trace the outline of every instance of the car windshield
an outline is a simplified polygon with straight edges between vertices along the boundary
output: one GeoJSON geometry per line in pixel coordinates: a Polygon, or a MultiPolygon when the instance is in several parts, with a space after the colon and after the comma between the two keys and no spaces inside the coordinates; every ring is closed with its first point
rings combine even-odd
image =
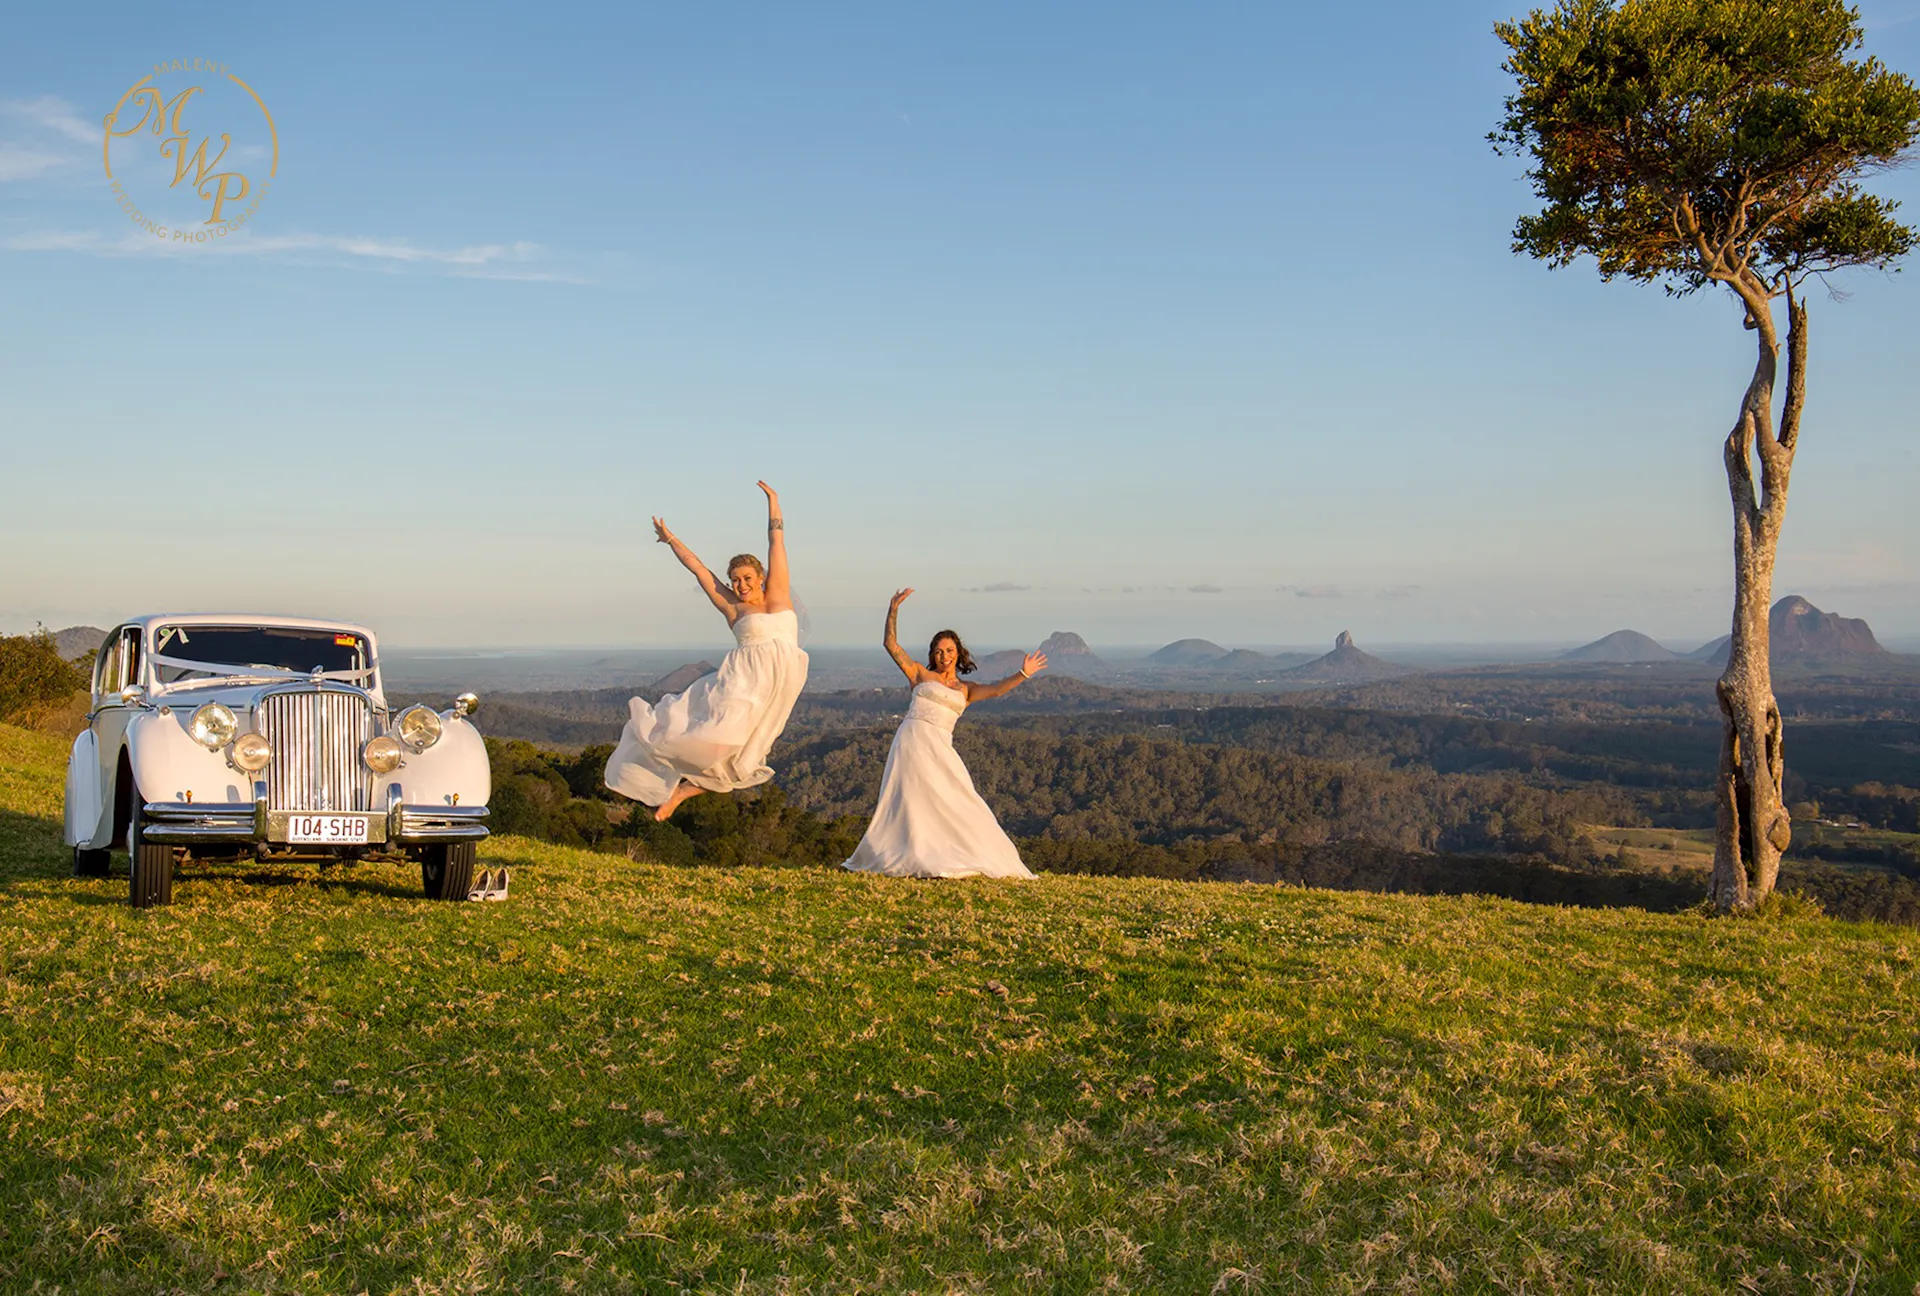
{"type": "Polygon", "coordinates": [[[363,636],[352,632],[301,627],[277,627],[196,625],[161,627],[154,636],[156,656],[193,662],[193,667],[156,663],[161,684],[222,674],[245,674],[255,670],[310,672],[316,669],[331,672],[362,670],[368,665],[368,646],[363,636]]]}

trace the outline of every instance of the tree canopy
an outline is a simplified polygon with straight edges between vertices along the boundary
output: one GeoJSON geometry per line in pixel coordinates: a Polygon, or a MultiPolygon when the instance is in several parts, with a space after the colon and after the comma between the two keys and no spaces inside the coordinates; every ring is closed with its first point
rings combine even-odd
{"type": "Polygon", "coordinates": [[[1495,29],[1510,52],[1504,66],[1518,85],[1491,140],[1501,152],[1525,157],[1542,209],[1514,227],[1515,250],[1560,266],[1592,255],[1602,276],[1662,282],[1675,293],[1724,282],[1752,306],[1791,290],[1807,276],[1851,266],[1888,266],[1912,246],[1915,231],[1895,219],[1896,204],[1861,190],[1862,177],[1895,164],[1920,132],[1920,89],[1873,58],[1854,58],[1863,40],[1859,14],[1836,0],[1567,0],[1495,29]]]}

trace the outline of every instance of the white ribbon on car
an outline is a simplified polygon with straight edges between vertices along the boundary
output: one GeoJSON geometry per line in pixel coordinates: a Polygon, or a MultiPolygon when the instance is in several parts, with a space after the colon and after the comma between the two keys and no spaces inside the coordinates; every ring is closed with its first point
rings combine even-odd
{"type": "Polygon", "coordinates": [[[149,658],[155,665],[196,672],[215,677],[241,677],[271,680],[347,682],[357,683],[371,678],[375,670],[375,664],[361,669],[334,671],[300,671],[286,668],[258,666],[241,666],[235,663],[213,663],[156,654],[149,658]]]}

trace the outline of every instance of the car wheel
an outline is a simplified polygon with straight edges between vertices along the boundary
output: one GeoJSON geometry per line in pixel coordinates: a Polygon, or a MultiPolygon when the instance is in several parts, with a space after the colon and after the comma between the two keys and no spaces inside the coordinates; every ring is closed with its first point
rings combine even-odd
{"type": "Polygon", "coordinates": [[[76,846],[73,850],[73,876],[78,877],[104,877],[109,875],[111,852],[105,849],[90,849],[76,846]]]}
{"type": "Polygon", "coordinates": [[[150,844],[145,841],[138,810],[131,815],[127,837],[130,860],[130,902],[133,908],[144,909],[171,904],[174,866],[174,852],[172,847],[164,844],[150,844]]]}
{"type": "Polygon", "coordinates": [[[430,845],[422,848],[421,861],[424,893],[429,900],[464,901],[471,890],[477,851],[473,841],[430,845]]]}

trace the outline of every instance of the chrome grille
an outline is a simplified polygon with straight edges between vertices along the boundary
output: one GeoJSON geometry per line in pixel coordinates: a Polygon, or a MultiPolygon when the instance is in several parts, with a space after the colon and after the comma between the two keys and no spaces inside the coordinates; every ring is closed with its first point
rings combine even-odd
{"type": "Polygon", "coordinates": [[[373,735],[371,704],[363,695],[345,692],[302,690],[267,695],[261,700],[256,724],[274,747],[274,757],[266,771],[269,809],[306,812],[368,811],[372,806],[372,775],[361,760],[361,749],[373,735]]]}

